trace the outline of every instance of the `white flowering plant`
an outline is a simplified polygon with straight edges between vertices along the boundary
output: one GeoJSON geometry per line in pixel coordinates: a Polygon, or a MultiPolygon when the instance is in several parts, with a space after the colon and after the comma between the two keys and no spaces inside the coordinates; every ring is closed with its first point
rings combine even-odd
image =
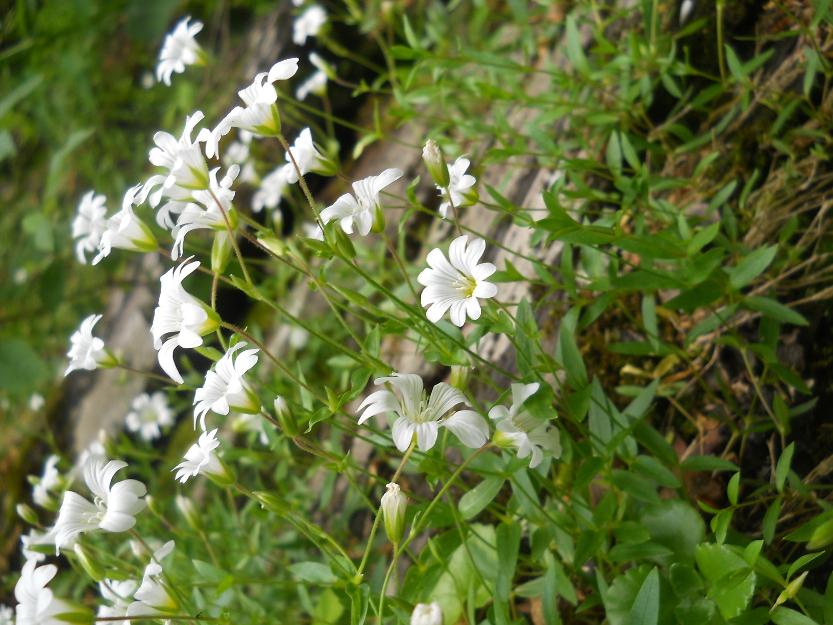
{"type": "MultiPolygon", "coordinates": [[[[833,539],[826,454],[799,437],[801,418],[815,410],[813,382],[787,354],[801,332],[821,332],[827,303],[829,147],[829,6],[817,3],[773,40],[802,37],[789,67],[804,67],[803,94],[786,95],[798,74],[770,69],[768,51],[745,52],[718,29],[718,66],[706,68],[680,49],[710,26],[696,7],[671,16],[666,2],[610,7],[603,3],[429,3],[425,12],[403,2],[324,4],[294,0],[246,35],[235,31],[248,3],[173,16],[158,48],[111,88],[166,105],[133,135],[71,134],[51,162],[43,209],[20,220],[41,255],[35,304],[67,320],[50,369],[28,345],[34,330],[0,342],[0,397],[30,397],[18,421],[48,424],[38,436],[50,451],[31,471],[31,489],[9,488],[18,518],[3,584],[0,624],[172,622],[465,625],[819,623],[830,622],[833,590],[825,559],[833,539]],[[741,169],[742,122],[770,118],[759,160],[784,177],[726,178],[741,169]],[[123,168],[104,164],[102,175],[61,176],[68,153],[93,162],[110,142],[120,145],[123,168]],[[56,197],[67,198],[62,232],[50,221],[56,197]],[[106,428],[96,441],[82,425],[89,413],[106,428]],[[122,197],[121,209],[108,217],[107,197],[122,197]],[[47,381],[64,373],[66,394],[47,381]],[[52,297],[58,283],[74,297],[52,297]],[[75,407],[55,407],[87,392],[75,407]]],[[[7,112],[41,85],[36,80],[0,104],[7,112]]],[[[11,294],[31,278],[22,267],[8,273],[11,294]]],[[[0,159],[14,140],[0,123],[0,159]]],[[[3,320],[28,315],[24,305],[3,320]]]]}

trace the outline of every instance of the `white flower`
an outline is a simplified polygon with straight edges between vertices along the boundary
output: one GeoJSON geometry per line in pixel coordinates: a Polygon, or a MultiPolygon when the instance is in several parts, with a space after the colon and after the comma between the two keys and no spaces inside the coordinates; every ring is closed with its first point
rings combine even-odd
{"type": "Polygon", "coordinates": [[[247,413],[259,413],[261,408],[260,403],[250,384],[243,377],[258,361],[258,349],[246,350],[234,357],[236,351],[247,345],[244,341],[229,348],[225,355],[217,361],[214,371],[207,371],[204,386],[196,391],[194,402],[196,406],[194,413],[194,423],[195,429],[197,419],[201,419],[201,428],[205,430],[205,417],[209,409],[220,415],[227,415],[231,409],[247,413]]]}
{"type": "Polygon", "coordinates": [[[21,576],[15,587],[15,596],[18,602],[16,610],[16,625],[63,625],[63,621],[54,618],[58,614],[77,611],[75,607],[60,599],[54,597],[53,592],[45,586],[53,579],[57,572],[57,567],[51,564],[35,568],[38,562],[34,559],[29,559],[23,566],[21,576]]]}
{"type": "Polygon", "coordinates": [[[60,460],[59,456],[52,454],[46,460],[41,478],[33,487],[33,499],[35,503],[41,506],[48,507],[53,502],[48,492],[58,488],[64,483],[56,466],[60,460]]]}
{"type": "Polygon", "coordinates": [[[98,247],[99,251],[98,255],[93,259],[92,264],[96,265],[105,257],[109,255],[113,247],[133,251],[146,252],[158,249],[158,241],[146,224],[135,215],[132,207],[136,196],[142,189],[142,185],[137,185],[127,191],[123,200],[122,209],[117,213],[107,220],[107,231],[102,234],[98,247]]]}
{"type": "Polygon", "coordinates": [[[301,14],[295,21],[293,27],[293,42],[298,45],[304,45],[308,36],[316,36],[327,20],[327,15],[325,10],[321,7],[317,5],[312,5],[301,14]]]}
{"type": "Polygon", "coordinates": [[[497,286],[485,280],[497,270],[492,263],[477,264],[485,249],[485,240],[476,238],[467,248],[467,235],[455,239],[451,244],[449,250],[449,261],[440,249],[434,249],[427,255],[427,262],[430,268],[424,269],[417,278],[418,282],[426,287],[421,294],[421,306],[431,305],[427,312],[427,318],[435,324],[450,308],[451,322],[460,327],[465,323],[466,315],[474,320],[479,319],[481,312],[479,298],[491,298],[497,294],[497,286]]]}
{"type": "Polygon", "coordinates": [[[352,184],[355,195],[345,194],[338,198],[333,204],[322,211],[320,216],[324,223],[339,219],[342,230],[350,235],[353,231],[353,224],[355,223],[361,236],[365,236],[370,232],[376,211],[381,211],[381,201],[378,193],[386,187],[403,176],[403,170],[396,168],[385,169],[379,176],[373,176],[357,181],[352,184]]]}
{"type": "Polygon", "coordinates": [[[135,201],[137,205],[142,203],[149,194],[149,204],[153,207],[157,207],[164,196],[168,201],[157,211],[156,220],[160,227],[171,229],[174,225],[171,215],[181,213],[188,201],[192,199],[192,191],[200,189],[207,189],[209,185],[209,171],[198,141],[192,142],[191,135],[195,127],[205,117],[201,111],[197,111],[192,115],[187,117],[182,137],[178,140],[168,132],[160,131],[154,135],[155,148],[150,149],[149,158],[151,164],[168,169],[167,174],[158,174],[150,177],[143,186],[135,201]],[[152,190],[158,186],[157,191],[152,190]]]}
{"type": "Polygon", "coordinates": [[[103,195],[95,195],[94,191],[89,191],[82,198],[78,208],[78,213],[72,224],[72,238],[79,239],[76,243],[76,254],[80,263],[86,264],[86,252],[92,252],[96,250],[103,234],[107,229],[107,221],[105,217],[107,210],[105,203],[107,198],[103,195]]]}
{"type": "Polygon", "coordinates": [[[434,601],[430,604],[419,603],[415,606],[410,619],[410,625],[443,625],[443,615],[441,607],[437,601],[434,601]]]}
{"type": "Polygon", "coordinates": [[[309,56],[310,62],[316,67],[316,71],[312,75],[308,77],[306,81],[300,85],[296,91],[296,99],[303,102],[310,93],[323,97],[326,93],[326,86],[328,78],[327,65],[321,57],[313,51],[309,56]]]}
{"type": "Polygon", "coordinates": [[[132,411],[126,415],[125,419],[127,430],[134,432],[140,432],[141,437],[148,442],[161,436],[160,427],[171,427],[174,422],[174,415],[168,404],[166,395],[159,390],[151,396],[147,393],[143,393],[134,398],[132,405],[132,411]]]}
{"type": "Polygon", "coordinates": [[[161,577],[163,570],[161,563],[162,559],[172,552],[175,546],[175,541],[169,541],[156,551],[154,553],[151,561],[145,569],[143,580],[141,585],[134,595],[136,601],[127,606],[127,616],[133,617],[177,612],[178,604],[173,593],[169,592],[161,577]]]}
{"type": "Polygon", "coordinates": [[[201,49],[193,37],[202,30],[203,26],[202,22],[195,22],[189,26],[188,23],[190,19],[190,15],[176,25],[174,30],[166,36],[159,57],[159,62],[156,69],[156,77],[158,82],[164,82],[167,86],[171,85],[172,72],[181,73],[185,72],[185,66],[195,64],[201,56],[201,49]]]}
{"type": "Polygon", "coordinates": [[[250,145],[252,134],[241,129],[238,134],[240,139],[228,145],[222,159],[223,164],[227,167],[237,164],[241,168],[239,177],[240,183],[253,183],[259,180],[253,163],[250,159],[250,145]]]}
{"type": "Polygon", "coordinates": [[[498,420],[495,438],[496,442],[519,448],[517,454],[520,459],[532,454],[530,468],[536,467],[543,459],[543,453],[542,448],[557,458],[561,453],[560,437],[557,428],[551,425],[549,421],[543,421],[532,417],[528,411],[521,411],[522,404],[540,388],[538,383],[525,384],[515,383],[511,385],[513,403],[508,410],[502,405],[494,406],[489,413],[490,419],[498,420]]]}
{"type": "Polygon", "coordinates": [[[100,365],[112,367],[115,363],[114,359],[105,347],[103,340],[92,335],[93,328],[102,317],[100,314],[87,317],[82,323],[79,329],[70,337],[71,347],[67,355],[71,362],[65,371],[64,376],[77,369],[94,370],[100,365]]]}
{"type": "Polygon", "coordinates": [[[227,470],[214,451],[221,444],[215,437],[218,430],[215,429],[209,432],[203,432],[198,441],[186,452],[184,461],[175,467],[177,471],[175,478],[183,484],[191,477],[194,477],[201,473],[214,476],[226,476],[227,470]]]}
{"type": "Polygon", "coordinates": [[[21,534],[21,541],[22,545],[21,550],[23,555],[26,560],[34,559],[39,562],[43,561],[47,555],[30,548],[36,545],[42,545],[55,544],[51,532],[44,533],[32,528],[27,535],[21,534]]]}
{"type": "Polygon", "coordinates": [[[56,554],[62,545],[82,533],[93,531],[99,529],[111,532],[122,532],[132,528],[136,522],[135,516],[146,507],[146,503],[142,498],[147,492],[145,485],[137,480],[131,479],[124,480],[111,487],[111,482],[116,472],[127,466],[126,462],[113,460],[105,464],[106,458],[99,455],[90,455],[84,466],[84,477],[88,488],[95,497],[94,504],[72,491],[65,492],[55,529],[56,554]]]}
{"type": "Polygon", "coordinates": [[[13,625],[14,621],[14,610],[10,607],[0,603],[0,625],[13,625]]]}
{"type": "Polygon", "coordinates": [[[226,223],[226,218],[233,230],[237,224],[237,217],[232,208],[231,201],[236,193],[230,189],[239,172],[239,165],[233,164],[219,183],[217,181],[218,168],[213,169],[209,174],[210,182],[209,190],[195,190],[192,197],[203,206],[192,202],[187,204],[177,220],[177,225],[171,230],[175,240],[171,255],[173,260],[177,260],[183,253],[185,235],[192,230],[201,229],[211,229],[217,231],[227,231],[228,227],[226,223]]]}
{"type": "Polygon", "coordinates": [[[251,86],[238,92],[246,107],[235,107],[218,125],[212,132],[204,128],[198,136],[198,140],[206,142],[205,153],[210,159],[219,154],[219,140],[234,127],[245,130],[257,135],[274,136],[280,131],[280,119],[276,104],[278,95],[273,83],[279,80],[287,80],[297,72],[298,58],[291,58],[277,63],[267,72],[257,74],[251,86]]]}
{"type": "Polygon", "coordinates": [[[45,399],[41,394],[37,393],[33,393],[30,397],[28,401],[28,406],[31,411],[36,412],[40,410],[45,404],[45,399]]]}
{"type": "MultiPolygon", "coordinates": [[[[139,582],[132,580],[127,580],[121,581],[106,579],[99,582],[101,597],[108,601],[113,605],[103,605],[99,607],[98,618],[109,618],[127,616],[127,612],[132,602],[131,597],[136,591],[139,582]]],[[[130,621],[126,620],[120,625],[130,625],[130,621]]]]}
{"type": "Polygon", "coordinates": [[[450,181],[447,189],[437,186],[445,200],[438,208],[440,215],[445,219],[450,204],[448,196],[450,192],[450,198],[456,208],[471,203],[467,201],[462,193],[471,188],[476,183],[476,179],[472,176],[465,173],[470,164],[469,160],[462,156],[457,158],[454,164],[448,168],[450,181]]]}
{"type": "Polygon", "coordinates": [[[177,346],[192,348],[202,345],[202,336],[216,330],[219,326],[220,320],[216,313],[202,301],[187,293],[182,286],[182,280],[198,269],[200,263],[186,261],[165,273],[160,279],[161,289],[158,306],[155,311],[151,330],[154,340],[154,347],[159,350],[158,359],[161,367],[170,377],[181,385],[184,381],[174,362],[173,353],[177,346]],[[162,337],[173,333],[163,344],[162,337]]]}
{"type": "Polygon", "coordinates": [[[436,384],[427,401],[422,378],[414,374],[393,373],[391,377],[385,377],[375,380],[376,385],[389,383],[400,390],[402,395],[400,400],[393,392],[386,390],[378,391],[367,397],[359,407],[359,411],[367,407],[357,423],[361,424],[374,415],[386,412],[393,412],[400,416],[393,425],[392,438],[398,450],[406,452],[416,432],[419,449],[426,452],[433,447],[436,441],[439,427],[448,427],[467,447],[480,448],[488,438],[488,427],[481,416],[470,410],[459,411],[446,419],[441,418],[453,407],[461,403],[469,404],[462,392],[444,383],[436,384]]]}
{"type": "Polygon", "coordinates": [[[271,209],[277,208],[281,198],[285,194],[288,187],[288,169],[292,165],[284,165],[279,167],[267,175],[262,179],[260,188],[255,193],[252,200],[252,211],[259,212],[265,207],[271,209]]]}
{"type": "Polygon", "coordinates": [[[299,134],[290,150],[284,155],[287,162],[287,180],[290,184],[298,182],[298,171],[296,170],[289,153],[290,152],[300,170],[300,174],[304,175],[312,170],[323,174],[327,171],[324,167],[326,160],[315,147],[313,141],[310,128],[306,128],[299,134]]]}

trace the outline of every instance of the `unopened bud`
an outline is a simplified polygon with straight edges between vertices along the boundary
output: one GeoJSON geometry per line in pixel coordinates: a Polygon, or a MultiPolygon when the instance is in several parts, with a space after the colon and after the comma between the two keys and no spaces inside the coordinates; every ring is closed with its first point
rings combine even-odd
{"type": "Polygon", "coordinates": [[[203,528],[202,519],[195,507],[193,502],[190,498],[182,496],[176,496],[175,502],[180,512],[191,529],[197,532],[201,532],[203,528]]]}
{"type": "Polygon", "coordinates": [[[30,507],[27,504],[21,503],[16,505],[16,510],[18,515],[22,520],[31,525],[39,525],[39,519],[36,512],[30,507]]]}
{"type": "Polygon", "coordinates": [[[419,603],[415,607],[412,613],[410,621],[410,625],[443,625],[443,614],[439,602],[435,601],[430,604],[419,603]]]}
{"type": "Polygon", "coordinates": [[[471,373],[471,366],[452,365],[451,370],[450,383],[452,387],[465,392],[467,390],[471,373]]]}
{"type": "Polygon", "coordinates": [[[438,144],[433,140],[428,140],[423,150],[423,159],[427,169],[432,178],[437,185],[442,188],[447,188],[450,183],[450,177],[448,168],[438,144]]]}
{"type": "Polygon", "coordinates": [[[148,508],[152,514],[158,517],[162,516],[163,510],[161,506],[159,501],[154,497],[149,494],[145,496],[144,500],[146,503],[148,508]]]}
{"type": "Polygon", "coordinates": [[[233,248],[230,236],[227,230],[215,232],[215,236],[211,252],[211,267],[212,271],[218,274],[222,274],[225,270],[231,258],[233,248]]]}
{"type": "Polygon", "coordinates": [[[101,564],[97,562],[93,556],[79,543],[75,543],[74,550],[80,564],[85,571],[94,581],[99,582],[105,578],[105,571],[101,564]]]}
{"type": "Polygon", "coordinates": [[[407,506],[407,496],[402,492],[397,484],[390,482],[387,486],[387,492],[381,497],[381,503],[385,528],[387,534],[390,542],[397,544],[401,542],[404,535],[407,506]]]}
{"type": "Polygon", "coordinates": [[[771,611],[777,606],[794,597],[802,587],[804,581],[807,576],[809,571],[806,571],[790,582],[780,594],[772,608],[771,611]]]}
{"type": "Polygon", "coordinates": [[[273,236],[267,236],[262,238],[258,238],[258,242],[264,247],[277,256],[282,257],[289,251],[284,241],[273,236]]]}
{"type": "Polygon", "coordinates": [[[276,413],[276,417],[285,435],[291,437],[297,436],[299,432],[298,424],[292,412],[284,398],[279,396],[274,400],[274,405],[276,413]]]}

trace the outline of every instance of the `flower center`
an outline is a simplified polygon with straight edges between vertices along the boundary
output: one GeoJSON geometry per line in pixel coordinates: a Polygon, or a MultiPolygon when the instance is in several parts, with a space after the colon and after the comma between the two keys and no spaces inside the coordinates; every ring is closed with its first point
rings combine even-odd
{"type": "Polygon", "coordinates": [[[476,281],[471,277],[462,274],[458,274],[458,278],[452,283],[452,286],[459,291],[460,291],[464,298],[471,298],[477,286],[476,281]]]}
{"type": "Polygon", "coordinates": [[[86,519],[86,522],[89,523],[98,525],[103,520],[107,513],[107,508],[102,499],[97,496],[94,500],[94,505],[98,508],[99,512],[97,514],[91,515],[86,519]]]}

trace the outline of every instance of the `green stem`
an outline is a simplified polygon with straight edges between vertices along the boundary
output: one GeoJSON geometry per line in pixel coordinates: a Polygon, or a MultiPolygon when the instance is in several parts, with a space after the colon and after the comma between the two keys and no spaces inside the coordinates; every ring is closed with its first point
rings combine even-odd
{"type": "Polygon", "coordinates": [[[216,196],[213,191],[209,189],[209,190],[222,215],[240,266],[245,278],[246,282],[251,285],[253,284],[248,272],[239,247],[236,238],[233,228],[232,228],[226,211],[222,204],[216,196]]]}

